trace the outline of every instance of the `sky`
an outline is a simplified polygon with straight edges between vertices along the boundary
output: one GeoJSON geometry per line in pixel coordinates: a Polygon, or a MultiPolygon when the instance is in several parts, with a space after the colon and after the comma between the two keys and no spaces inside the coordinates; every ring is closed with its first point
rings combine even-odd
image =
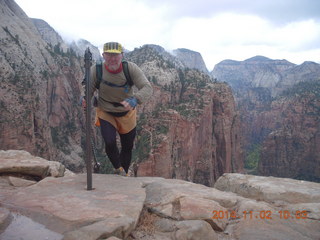
{"type": "Polygon", "coordinates": [[[320,0],[314,0],[112,0],[49,0],[14,0],[22,8],[29,17],[43,19],[50,25],[67,41],[76,40],[80,38],[86,39],[101,50],[104,42],[115,41],[119,42],[129,51],[147,44],[154,44],[159,45],[169,51],[179,48],[186,48],[200,53],[204,60],[209,71],[213,69],[214,65],[226,59],[241,61],[259,55],[274,59],[285,59],[298,65],[306,61],[312,61],[320,63],[320,0]]]}

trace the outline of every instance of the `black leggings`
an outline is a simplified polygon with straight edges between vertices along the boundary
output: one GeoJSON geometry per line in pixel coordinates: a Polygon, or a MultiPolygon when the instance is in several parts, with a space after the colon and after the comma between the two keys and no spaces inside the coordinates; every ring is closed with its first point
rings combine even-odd
{"type": "Polygon", "coordinates": [[[105,143],[105,149],[106,153],[112,164],[115,169],[118,169],[119,167],[123,167],[127,174],[131,162],[133,145],[136,134],[136,128],[135,128],[128,133],[126,134],[119,134],[120,136],[121,146],[121,150],[120,154],[119,152],[116,141],[116,128],[110,123],[106,121],[99,118],[101,126],[101,133],[105,143]]]}

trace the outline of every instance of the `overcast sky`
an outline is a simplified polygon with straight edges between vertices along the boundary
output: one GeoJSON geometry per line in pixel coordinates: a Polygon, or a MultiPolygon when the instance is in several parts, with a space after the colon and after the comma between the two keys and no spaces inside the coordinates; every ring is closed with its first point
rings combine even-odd
{"type": "Polygon", "coordinates": [[[262,55],[272,59],[285,59],[298,65],[305,61],[314,61],[320,63],[320,0],[314,0],[111,0],[24,0],[15,0],[29,17],[43,19],[48,23],[65,39],[73,39],[82,38],[87,40],[101,49],[104,42],[117,41],[123,44],[129,51],[146,44],[157,44],[169,51],[178,48],[186,48],[201,53],[209,71],[213,69],[214,65],[225,59],[242,60],[258,55],[262,55]]]}

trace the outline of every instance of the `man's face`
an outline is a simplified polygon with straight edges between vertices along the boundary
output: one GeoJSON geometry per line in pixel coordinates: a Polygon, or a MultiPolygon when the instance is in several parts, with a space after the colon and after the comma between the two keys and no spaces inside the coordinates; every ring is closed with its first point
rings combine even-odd
{"type": "Polygon", "coordinates": [[[112,71],[115,71],[119,69],[122,59],[122,54],[120,53],[105,53],[107,52],[103,53],[103,57],[108,68],[109,69],[112,71]]]}

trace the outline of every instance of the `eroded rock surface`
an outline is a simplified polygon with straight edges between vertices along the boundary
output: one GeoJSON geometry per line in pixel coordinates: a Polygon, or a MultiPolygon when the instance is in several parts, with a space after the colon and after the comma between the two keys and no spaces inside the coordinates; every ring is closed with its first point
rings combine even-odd
{"type": "Polygon", "coordinates": [[[239,174],[225,174],[219,178],[214,188],[180,180],[149,177],[140,177],[134,178],[111,175],[93,174],[93,190],[88,191],[86,187],[87,181],[86,173],[61,177],[53,177],[49,176],[32,185],[16,187],[2,181],[0,189],[0,230],[0,238],[14,228],[10,224],[10,216],[18,213],[27,216],[36,223],[40,223],[66,240],[128,239],[155,240],[172,239],[177,240],[194,239],[233,240],[274,239],[278,240],[293,239],[318,240],[320,235],[320,184],[283,178],[263,177],[239,174]]]}

